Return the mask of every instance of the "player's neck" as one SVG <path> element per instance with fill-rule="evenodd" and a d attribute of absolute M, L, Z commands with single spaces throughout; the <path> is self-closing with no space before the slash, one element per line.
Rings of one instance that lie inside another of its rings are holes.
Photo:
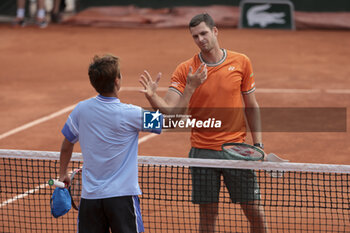
<path fill-rule="evenodd" d="M 201 51 L 201 56 L 205 63 L 210 64 L 215 64 L 219 62 L 223 58 L 224 54 L 223 50 L 222 50 L 219 46 L 214 48 L 209 51 Z"/>
<path fill-rule="evenodd" d="M 113 97 L 118 98 L 118 94 L 114 92 L 110 93 L 102 93 L 101 95 L 105 97 Z"/>

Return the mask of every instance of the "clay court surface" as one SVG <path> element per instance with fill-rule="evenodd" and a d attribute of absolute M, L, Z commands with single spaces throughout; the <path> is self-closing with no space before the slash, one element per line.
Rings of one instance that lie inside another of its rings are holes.
<path fill-rule="evenodd" d="M 20 28 L 15 29 L 7 25 L 0 25 L 0 101 L 1 105 L 0 118 L 0 149 L 16 149 L 58 151 L 63 138 L 60 131 L 70 111 L 52 116 L 47 120 L 9 135 L 7 133 L 22 126 L 58 112 L 96 94 L 89 83 L 87 73 L 88 65 L 95 54 L 111 53 L 120 57 L 122 62 L 123 85 L 124 89 L 119 93 L 121 101 L 145 107 L 149 106 L 143 94 L 137 91 L 142 88 L 138 81 L 141 73 L 146 69 L 155 77 L 158 72 L 162 72 L 159 95 L 164 95 L 169 84 L 172 72 L 179 63 L 191 57 L 198 51 L 186 28 L 166 29 L 131 29 L 55 26 L 51 25 L 43 30 L 32 27 Z M 240 30 L 233 28 L 219 29 L 219 38 L 221 47 L 243 53 L 249 56 L 252 62 L 257 84 L 257 97 L 261 107 L 338 107 L 347 108 L 350 104 L 350 70 L 349 66 L 350 44 L 350 31 L 314 30 L 289 31 L 255 30 Z M 345 132 L 264 132 L 263 136 L 266 152 L 273 152 L 294 162 L 344 164 L 350 164 L 348 156 L 350 152 L 348 126 Z M 159 136 L 149 137 L 144 133 L 140 134 L 139 154 L 153 156 L 165 156 L 186 157 L 190 148 L 189 132 L 165 132 Z"/>

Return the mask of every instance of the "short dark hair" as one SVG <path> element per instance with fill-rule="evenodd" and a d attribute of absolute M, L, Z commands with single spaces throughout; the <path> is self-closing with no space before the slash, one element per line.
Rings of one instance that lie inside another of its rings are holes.
<path fill-rule="evenodd" d="M 202 13 L 197 15 L 192 18 L 189 24 L 189 28 L 194 27 L 198 25 L 203 22 L 211 29 L 214 27 L 215 27 L 215 23 L 213 19 L 210 15 L 206 13 Z"/>
<path fill-rule="evenodd" d="M 111 55 L 105 55 L 101 57 L 95 55 L 92 62 L 89 67 L 88 73 L 90 80 L 90 82 L 97 92 L 101 94 L 104 93 L 110 93 L 114 92 L 115 84 L 115 79 L 121 77 L 120 74 L 119 58 L 115 56 Z"/>

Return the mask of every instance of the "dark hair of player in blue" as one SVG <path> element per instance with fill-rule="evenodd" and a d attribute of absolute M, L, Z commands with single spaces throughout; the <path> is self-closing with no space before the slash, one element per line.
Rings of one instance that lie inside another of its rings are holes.
<path fill-rule="evenodd" d="M 90 82 L 95 89 L 99 94 L 113 93 L 115 88 L 115 78 L 121 78 L 120 72 L 119 59 L 118 57 L 111 55 L 105 55 L 101 57 L 95 55 L 93 61 L 89 67 L 88 73 L 90 80 Z"/>

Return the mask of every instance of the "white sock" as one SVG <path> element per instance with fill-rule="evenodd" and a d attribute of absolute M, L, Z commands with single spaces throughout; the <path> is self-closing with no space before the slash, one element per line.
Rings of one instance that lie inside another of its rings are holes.
<path fill-rule="evenodd" d="M 42 19 L 45 17 L 45 9 L 39 9 L 37 13 L 37 18 Z"/>
<path fill-rule="evenodd" d="M 25 14 L 25 9 L 24 8 L 20 8 L 18 9 L 17 10 L 17 18 L 24 18 Z"/>

